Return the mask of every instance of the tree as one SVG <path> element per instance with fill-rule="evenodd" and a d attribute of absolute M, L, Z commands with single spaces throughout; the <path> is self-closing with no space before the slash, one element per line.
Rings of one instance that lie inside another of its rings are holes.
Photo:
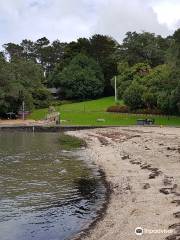
<path fill-rule="evenodd" d="M 32 91 L 33 103 L 36 108 L 45 108 L 49 107 L 50 103 L 52 99 L 51 94 L 46 88 L 42 86 L 41 88 L 34 89 L 33 93 Z"/>
<path fill-rule="evenodd" d="M 6 43 L 8 44 L 4 44 L 3 46 L 5 49 L 5 53 L 7 57 L 11 60 L 15 59 L 16 58 L 22 58 L 23 56 L 23 47 L 20 46 L 20 45 L 12 43 Z"/>
<path fill-rule="evenodd" d="M 171 113 L 170 100 L 170 94 L 169 96 L 168 92 L 160 92 L 157 98 L 157 105 L 160 110 L 164 113 L 166 114 L 170 114 Z"/>
<path fill-rule="evenodd" d="M 10 63 L 7 63 L 4 58 L 1 57 L 0 60 L 0 100 L 0 115 L 1 115 L 11 110 L 11 103 L 12 104 L 13 104 L 12 106 L 15 107 L 17 99 L 18 99 L 17 88 L 18 87 L 15 80 L 15 76 L 12 74 L 11 70 Z"/>
<path fill-rule="evenodd" d="M 12 71 L 15 76 L 16 81 L 22 85 L 23 87 L 31 89 L 40 87 L 41 85 L 45 80 L 43 75 L 43 71 L 40 65 L 37 64 L 31 61 L 26 61 L 22 59 L 17 59 L 11 62 L 11 67 Z"/>
<path fill-rule="evenodd" d="M 170 46 L 167 52 L 167 63 L 174 68 L 178 68 L 180 65 L 180 29 L 178 29 L 178 31 L 177 29 L 171 38 L 170 36 Z"/>
<path fill-rule="evenodd" d="M 56 86 L 61 88 L 63 94 L 65 98 L 72 99 L 92 99 L 101 96 L 103 92 L 104 88 L 104 80 L 103 75 L 101 69 L 98 65 L 92 58 L 89 58 L 81 53 L 74 58 L 72 60 L 68 66 L 64 68 L 62 72 L 59 72 L 55 71 L 54 76 Z"/>
<path fill-rule="evenodd" d="M 21 44 L 20 44 L 23 49 L 23 56 L 25 59 L 26 60 L 31 60 L 35 62 L 36 62 L 36 59 L 35 46 L 34 42 L 30 40 L 25 39 L 23 40 L 22 40 Z"/>
<path fill-rule="evenodd" d="M 88 56 L 91 56 L 91 44 L 89 40 L 90 39 L 84 38 L 80 38 L 76 41 L 78 42 L 73 41 L 66 45 L 65 51 L 65 55 L 64 57 L 66 62 L 68 63 L 77 55 L 81 53 Z"/>
<path fill-rule="evenodd" d="M 180 73 L 179 69 L 173 69 L 172 73 L 171 73 L 169 78 L 172 83 L 173 80 L 174 84 L 173 84 L 174 86 L 170 89 L 169 104 L 170 112 L 173 113 L 180 114 Z"/>
<path fill-rule="evenodd" d="M 105 81 L 105 86 L 104 93 L 105 95 L 109 95 L 113 94 L 113 89 L 111 85 L 111 80 L 113 76 L 117 73 L 117 67 L 116 52 L 118 47 L 118 43 L 112 38 L 111 37 L 98 34 L 96 34 L 89 39 L 85 38 L 79 38 L 76 43 L 75 41 L 71 42 L 66 46 L 64 56 L 64 64 L 60 64 L 62 68 L 68 65 L 72 59 L 80 53 L 92 58 L 98 63 L 101 68 L 104 75 Z"/>
<path fill-rule="evenodd" d="M 3 115 L 8 112 L 13 112 L 17 113 L 20 109 L 22 105 L 22 101 L 25 101 L 26 109 L 31 110 L 34 106 L 42 106 L 42 103 L 46 101 L 46 104 L 49 96 L 47 92 L 47 96 L 41 99 L 40 94 L 33 95 L 40 89 L 44 89 L 44 93 L 48 91 L 43 86 L 44 77 L 43 79 L 43 72 L 40 66 L 31 61 L 26 61 L 23 59 L 12 58 L 14 59 L 10 62 L 8 62 L 2 57 L 0 57 L 0 111 L 0 115 Z M 38 100 L 40 103 L 36 104 Z"/>
<path fill-rule="evenodd" d="M 144 63 L 138 63 L 131 67 L 128 66 L 130 65 L 126 62 L 122 63 L 122 62 L 118 64 L 118 70 L 119 74 L 117 77 L 117 84 L 118 94 L 118 98 L 122 98 L 124 93 L 128 87 L 132 84 L 133 81 L 141 82 L 142 79 L 147 75 L 148 75 L 151 69 L 149 65 Z"/>
<path fill-rule="evenodd" d="M 91 48 L 91 55 L 97 62 L 100 66 L 103 72 L 105 80 L 105 85 L 104 94 L 107 95 L 112 95 L 113 93 L 113 89 L 111 83 L 111 78 L 117 74 L 117 63 L 116 54 L 115 54 L 119 45 L 114 39 L 108 36 L 100 35 L 101 34 L 96 34 L 90 38 Z"/>
<path fill-rule="evenodd" d="M 140 33 L 134 32 L 127 32 L 125 38 L 120 46 L 119 55 L 119 61 L 126 61 L 128 62 L 130 66 L 132 66 L 137 63 L 142 62 L 149 64 L 152 67 L 162 64 L 166 61 L 165 60 L 166 51 L 169 46 L 169 40 L 165 39 L 160 36 L 155 36 L 155 34 L 147 32 Z"/>
<path fill-rule="evenodd" d="M 140 83 L 134 82 L 126 89 L 126 90 L 124 94 L 123 99 L 125 103 L 126 104 L 133 110 L 140 109 L 144 107 L 143 95 L 145 91 L 146 90 L 144 86 L 139 84 Z"/>
<path fill-rule="evenodd" d="M 179 81 L 177 86 L 175 90 L 172 92 L 170 100 L 170 106 L 173 113 L 176 113 L 180 115 L 180 81 Z"/>

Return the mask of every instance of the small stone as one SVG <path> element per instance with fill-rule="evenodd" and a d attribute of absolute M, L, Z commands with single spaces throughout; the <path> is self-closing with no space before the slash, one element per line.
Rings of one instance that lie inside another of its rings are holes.
<path fill-rule="evenodd" d="M 149 164 L 143 164 L 142 166 L 141 164 L 141 169 L 148 169 L 152 166 Z"/>
<path fill-rule="evenodd" d="M 180 200 L 174 200 L 170 203 L 175 203 L 178 207 L 180 204 Z"/>
<path fill-rule="evenodd" d="M 164 194 L 166 195 L 170 194 L 172 189 L 170 188 L 161 188 L 159 191 Z"/>
<path fill-rule="evenodd" d="M 144 184 L 143 189 L 149 189 L 150 188 L 150 184 L 149 183 L 145 183 L 147 184 Z"/>
<path fill-rule="evenodd" d="M 166 237 L 166 240 L 180 240 L 180 234 L 173 234 L 173 235 Z"/>
<path fill-rule="evenodd" d="M 173 178 L 171 177 L 165 176 L 164 180 L 163 178 L 163 183 L 165 186 L 170 185 L 172 184 Z"/>
<path fill-rule="evenodd" d="M 123 160 L 130 159 L 129 155 L 125 155 L 121 157 L 122 159 Z"/>
<path fill-rule="evenodd" d="M 149 179 L 155 179 L 156 175 L 155 173 L 151 173 L 150 175 L 149 173 Z"/>
<path fill-rule="evenodd" d="M 180 212 L 177 212 L 173 214 L 175 218 L 180 218 Z"/>
<path fill-rule="evenodd" d="M 180 228 L 180 223 L 176 223 L 171 225 L 170 224 L 169 229 L 173 229 Z"/>
<path fill-rule="evenodd" d="M 167 150 L 172 151 L 178 150 L 174 147 L 167 147 Z"/>

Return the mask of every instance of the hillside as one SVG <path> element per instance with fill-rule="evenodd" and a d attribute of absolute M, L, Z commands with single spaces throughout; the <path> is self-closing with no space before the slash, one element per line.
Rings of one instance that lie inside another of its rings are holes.
<path fill-rule="evenodd" d="M 146 118 L 150 117 L 155 119 L 155 123 L 158 125 L 180 125 L 180 117 L 173 117 L 168 118 L 167 116 L 152 116 L 132 114 L 127 114 L 107 113 L 106 110 L 108 107 L 114 105 L 114 97 L 106 97 L 108 98 L 103 98 L 96 100 L 82 102 L 76 103 L 66 104 L 56 107 L 56 109 L 61 115 L 62 125 L 88 125 L 92 126 L 97 125 L 97 126 L 106 125 L 110 126 L 127 125 L 135 125 L 138 118 Z M 40 109 L 35 111 L 30 115 L 30 119 L 39 120 L 45 119 L 48 109 Z M 98 121 L 98 119 L 102 119 L 102 121 Z"/>

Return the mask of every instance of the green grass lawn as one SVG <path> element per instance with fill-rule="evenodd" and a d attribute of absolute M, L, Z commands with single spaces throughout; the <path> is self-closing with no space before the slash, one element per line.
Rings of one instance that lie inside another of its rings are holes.
<path fill-rule="evenodd" d="M 106 112 L 107 108 L 110 106 L 115 105 L 114 97 L 107 97 L 105 98 L 100 98 L 102 99 L 88 101 L 76 103 L 71 104 L 67 104 L 57 107 L 57 110 L 64 111 L 73 111 L 77 112 L 81 111 L 90 112 Z M 122 101 L 118 102 L 122 104 Z"/>
<path fill-rule="evenodd" d="M 105 125 L 109 126 L 126 125 L 135 125 L 137 120 L 143 118 L 155 118 L 155 124 L 159 125 L 180 126 L 180 117 L 170 117 L 169 119 L 165 116 L 153 116 L 130 114 L 107 113 L 106 110 L 109 106 L 115 105 L 114 97 L 109 97 L 96 100 L 77 103 L 67 104 L 61 106 L 57 106 L 55 109 L 61 113 L 61 120 L 64 120 L 61 125 L 88 125 L 93 126 L 97 125 L 98 126 Z M 35 110 L 30 116 L 31 119 L 39 120 L 44 119 L 47 113 L 48 109 L 42 109 L 38 110 Z M 104 119 L 104 122 L 98 122 L 97 119 Z M 120 103 L 123 104 L 123 102 Z"/>

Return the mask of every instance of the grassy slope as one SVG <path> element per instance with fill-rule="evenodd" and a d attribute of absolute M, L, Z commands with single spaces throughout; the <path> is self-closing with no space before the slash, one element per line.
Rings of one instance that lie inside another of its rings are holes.
<path fill-rule="evenodd" d="M 61 124 L 66 125 L 99 125 L 97 126 L 104 125 L 131 125 L 136 124 L 137 119 L 142 118 L 146 118 L 149 116 L 140 116 L 132 114 L 127 114 L 107 113 L 106 111 L 107 107 L 114 105 L 114 98 L 112 97 L 108 97 L 106 98 L 102 98 L 102 99 L 84 102 L 70 104 L 66 104 L 61 106 L 56 107 L 56 110 L 60 112 L 61 114 L 61 119 L 68 121 Z M 170 120 L 166 117 L 156 116 L 152 116 L 156 120 L 156 124 L 161 125 L 169 125 L 171 126 L 176 125 L 180 125 L 180 117 L 170 117 Z M 44 119 L 47 113 L 47 109 L 43 109 L 39 110 L 36 110 L 31 114 L 30 118 L 35 120 Z M 97 119 L 105 119 L 105 122 L 97 122 Z"/>

